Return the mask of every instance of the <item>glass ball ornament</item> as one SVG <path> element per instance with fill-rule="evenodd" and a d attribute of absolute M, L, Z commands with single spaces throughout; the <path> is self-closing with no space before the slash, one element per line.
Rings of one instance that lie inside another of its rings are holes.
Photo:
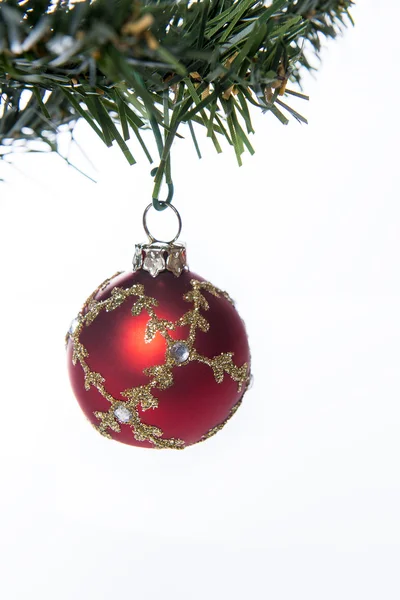
<path fill-rule="evenodd" d="M 250 353 L 245 326 L 228 294 L 187 269 L 184 244 L 161 244 L 153 242 L 136 246 L 133 272 L 119 273 L 104 282 L 93 292 L 72 324 L 67 336 L 67 361 L 72 388 L 82 410 L 97 431 L 106 437 L 127 444 L 140 447 L 181 449 L 207 439 L 219 431 L 236 411 L 250 382 Z"/>

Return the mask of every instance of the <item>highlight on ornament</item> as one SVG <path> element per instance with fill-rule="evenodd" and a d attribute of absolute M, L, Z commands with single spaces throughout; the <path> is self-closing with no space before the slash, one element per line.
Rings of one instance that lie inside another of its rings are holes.
<path fill-rule="evenodd" d="M 72 323 L 66 338 L 69 373 L 72 387 L 81 408 L 96 430 L 104 436 L 133 446 L 180 449 L 205 440 L 220 431 L 239 407 L 250 380 L 250 353 L 245 327 L 229 295 L 190 271 L 186 263 L 186 250 L 183 244 L 153 241 L 148 244 L 137 244 L 131 273 L 118 273 L 103 282 L 90 296 Z"/>

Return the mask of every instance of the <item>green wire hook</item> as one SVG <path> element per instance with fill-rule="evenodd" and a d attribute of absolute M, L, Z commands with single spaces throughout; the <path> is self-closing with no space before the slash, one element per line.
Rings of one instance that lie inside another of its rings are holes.
<path fill-rule="evenodd" d="M 174 185 L 171 181 L 171 183 L 167 183 L 168 190 L 168 194 L 166 200 L 161 200 L 161 201 L 154 197 L 152 199 L 153 207 L 158 211 L 162 211 L 166 209 L 168 205 L 170 205 L 172 201 L 174 193 Z M 155 177 L 157 173 L 158 167 L 155 167 L 151 172 L 151 177 Z"/>

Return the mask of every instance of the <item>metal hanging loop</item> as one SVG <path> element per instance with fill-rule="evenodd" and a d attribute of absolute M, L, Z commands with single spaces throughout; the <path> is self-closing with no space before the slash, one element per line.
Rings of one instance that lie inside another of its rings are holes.
<path fill-rule="evenodd" d="M 169 205 L 170 207 L 173 198 L 174 192 L 174 185 L 172 182 L 166 184 L 168 188 L 168 194 L 166 200 L 161 201 L 153 196 L 152 200 L 152 204 L 154 208 L 158 211 L 164 211 Z M 152 169 L 151 174 L 152 177 L 155 177 L 157 173 L 158 167 Z"/>
<path fill-rule="evenodd" d="M 144 211 L 143 216 L 143 226 L 146 233 L 149 239 L 150 243 L 157 243 L 155 242 L 166 244 L 173 244 L 178 238 L 181 232 L 182 226 L 182 222 L 181 217 L 178 211 L 172 204 L 168 203 L 163 203 L 165 204 L 164 208 L 170 208 L 175 214 L 178 220 L 178 231 L 174 238 L 168 241 L 158 239 L 153 236 L 150 232 L 147 223 L 147 214 L 150 209 L 155 206 L 151 202 Z"/>

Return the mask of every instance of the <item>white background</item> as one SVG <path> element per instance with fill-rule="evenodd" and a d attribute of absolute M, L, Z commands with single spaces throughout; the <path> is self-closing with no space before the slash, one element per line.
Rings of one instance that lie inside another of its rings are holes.
<path fill-rule="evenodd" d="M 358 25 L 324 53 L 323 66 L 315 81 L 308 77 L 304 86 L 312 102 L 293 102 L 310 119 L 309 127 L 292 122 L 286 129 L 270 115 L 255 114 L 255 154 L 240 170 L 230 149 L 218 157 L 208 140 L 201 140 L 204 160 L 198 161 L 189 138 L 174 147 L 175 204 L 182 213 L 191 269 L 230 292 L 247 324 L 252 349 L 255 384 L 238 413 L 224 431 L 206 443 L 180 452 L 142 450 L 110 442 L 95 433 L 85 420 L 71 392 L 65 368 L 64 335 L 80 304 L 98 283 L 119 269 L 129 269 L 135 241 L 142 241 L 141 214 L 151 195 L 150 168 L 135 146 L 140 165 L 129 168 L 118 150 L 107 150 L 83 127 L 79 138 L 100 172 L 95 186 L 51 156 L 20 156 L 3 174 L 9 181 L 1 186 L 1 393 L 0 596 L 6 600 L 99 600 L 123 598 L 192 600 L 266 598 L 273 600 L 398 600 L 400 596 L 399 566 L 400 346 L 400 228 L 398 141 L 399 132 L 398 35 L 399 6 L 395 0 L 380 3 L 364 0 L 353 12 Z"/>

